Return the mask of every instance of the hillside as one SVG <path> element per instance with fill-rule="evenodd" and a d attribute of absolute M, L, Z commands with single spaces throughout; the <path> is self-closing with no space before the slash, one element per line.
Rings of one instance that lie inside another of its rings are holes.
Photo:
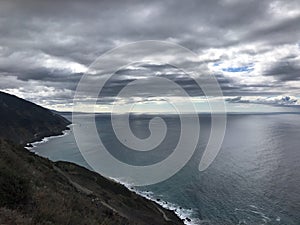
<path fill-rule="evenodd" d="M 32 140 L 34 132 L 38 132 L 40 139 L 44 133 L 48 135 L 60 133 L 69 122 L 63 118 L 43 108 L 9 95 L 1 94 L 1 105 L 0 109 L 1 119 L 6 120 L 1 122 L 0 149 L 0 225 L 62 225 L 66 224 L 75 225 L 91 225 L 95 224 L 110 225 L 137 225 L 184 224 L 172 211 L 163 209 L 158 205 L 130 191 L 123 186 L 75 164 L 66 162 L 54 162 L 36 155 L 16 143 L 25 143 Z M 24 109 L 24 116 L 21 109 L 17 109 L 17 104 Z M 8 129 L 12 132 L 7 135 L 4 131 Z M 38 119 L 41 123 L 34 121 L 34 117 Z M 21 137 L 17 136 L 21 130 Z M 9 116 L 7 120 L 3 115 Z"/>
<path fill-rule="evenodd" d="M 27 142 L 32 142 L 36 140 L 39 140 L 45 136 L 58 135 L 62 133 L 62 130 L 65 130 L 70 123 L 70 122 L 63 117 L 47 109 L 25 100 L 19 98 L 15 96 L 2 92 L 0 92 L 0 137 L 8 139 L 18 144 L 24 144 Z"/>

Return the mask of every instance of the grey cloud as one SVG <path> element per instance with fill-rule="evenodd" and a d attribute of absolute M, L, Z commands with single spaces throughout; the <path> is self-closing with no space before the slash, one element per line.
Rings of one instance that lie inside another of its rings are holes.
<path fill-rule="evenodd" d="M 265 71 L 264 75 L 271 76 L 273 76 L 280 81 L 291 81 L 300 80 L 300 66 L 299 62 L 291 61 L 283 61 L 276 63 L 270 67 L 267 71 Z"/>
<path fill-rule="evenodd" d="M 242 96 L 238 96 L 236 97 L 230 98 L 226 98 L 226 101 L 232 103 L 249 103 L 249 100 L 242 100 Z"/>
<path fill-rule="evenodd" d="M 264 104 L 268 104 L 282 106 L 299 106 L 297 98 L 289 96 L 284 96 L 266 97 L 261 97 L 248 99 L 244 97 L 240 96 L 236 96 L 238 97 L 228 98 L 226 100 L 227 102 L 232 103 L 245 103 Z"/>
<path fill-rule="evenodd" d="M 300 38 L 300 17 L 295 17 L 271 20 L 270 7 L 272 0 L 242 1 L 209 0 L 199 1 L 195 0 L 187 1 L 103 1 L 89 0 L 85 1 L 73 0 L 62 1 L 13 0 L 0 2 L 0 75 L 6 76 L 5 83 L 0 81 L 1 89 L 26 87 L 26 82 L 52 87 L 56 90 L 66 89 L 72 94 L 83 73 L 71 71 L 63 67 L 59 68 L 46 66 L 40 60 L 41 55 L 63 61 L 74 62 L 87 66 L 103 53 L 120 44 L 149 39 L 156 40 L 170 40 L 182 45 L 199 54 L 211 48 L 224 48 L 246 44 L 263 44 L 263 49 L 244 50 L 240 52 L 251 56 L 270 51 L 278 45 L 297 43 Z M 232 96 L 280 94 L 280 89 L 283 82 L 299 80 L 299 64 L 295 54 L 271 66 L 262 75 L 275 77 L 279 82 L 265 85 L 252 84 L 248 85 L 238 83 L 235 79 L 226 77 L 222 74 L 215 74 L 225 95 Z M 191 96 L 199 96 L 203 94 L 195 82 L 178 71 L 174 71 L 167 65 L 144 65 L 136 70 L 128 69 L 119 70 L 113 79 L 108 82 L 102 94 L 108 98 L 117 94 L 124 86 L 142 75 L 152 76 L 155 71 L 160 71 L 162 75 L 174 81 L 184 88 Z M 191 67 L 205 65 L 230 58 L 225 53 L 217 58 L 205 59 L 200 62 L 186 62 L 178 56 L 178 60 Z M 292 8 L 299 6 L 299 1 L 279 1 Z M 155 90 L 163 90 L 164 86 L 149 84 Z M 62 95 L 56 99 L 63 102 L 72 100 L 62 101 L 70 95 Z M 146 98 L 151 93 L 144 93 L 142 89 L 140 95 Z M 172 90 L 165 90 L 166 94 L 173 95 Z"/>

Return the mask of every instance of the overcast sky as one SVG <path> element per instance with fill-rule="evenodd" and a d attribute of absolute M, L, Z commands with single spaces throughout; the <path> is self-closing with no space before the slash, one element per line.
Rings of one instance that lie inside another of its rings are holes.
<path fill-rule="evenodd" d="M 248 108 L 257 102 L 261 108 L 278 105 L 295 106 L 300 104 L 300 0 L 271 1 L 267 0 L 249 0 L 245 1 L 233 0 L 157 1 L 76 1 L 44 1 L 34 0 L 30 1 L 0 0 L 0 90 L 8 92 L 50 108 L 58 110 L 71 110 L 77 83 L 97 57 L 114 48 L 133 42 L 147 40 L 157 40 L 175 43 L 189 49 L 199 56 L 197 61 L 189 62 L 186 58 L 183 63 L 211 74 L 218 79 L 227 103 L 234 109 L 237 104 L 243 108 Z M 197 104 L 201 104 L 203 95 L 197 84 L 179 70 L 168 65 L 151 63 L 153 64 L 139 64 L 120 69 L 107 84 L 101 98 L 99 111 L 105 111 L 115 100 L 121 103 L 137 102 L 143 105 L 144 109 L 151 108 L 147 102 L 159 102 L 163 100 L 157 94 L 157 90 L 164 90 L 161 95 L 177 98 L 176 91 L 166 88 L 161 83 L 151 84 L 150 77 L 157 76 L 166 77 L 184 88 Z M 126 99 L 114 98 L 123 87 L 136 79 L 141 80 L 155 91 L 156 96 L 140 88 L 137 95 Z M 82 110 L 89 108 L 87 101 L 82 101 Z"/>

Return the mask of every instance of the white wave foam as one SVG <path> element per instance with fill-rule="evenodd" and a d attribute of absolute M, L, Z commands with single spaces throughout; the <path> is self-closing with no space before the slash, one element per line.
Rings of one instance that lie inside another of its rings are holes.
<path fill-rule="evenodd" d="M 235 211 L 239 211 L 246 212 L 258 215 L 261 217 L 262 221 L 263 223 L 264 221 L 264 224 L 268 223 L 272 221 L 273 220 L 266 215 L 266 214 L 261 211 L 258 211 L 260 208 L 254 205 L 248 205 L 252 208 L 256 209 L 257 210 L 249 209 L 243 209 L 235 208 Z"/>
<path fill-rule="evenodd" d="M 142 191 L 138 190 L 131 185 L 130 183 L 126 182 L 124 182 L 124 179 L 120 179 L 110 178 L 112 180 L 118 183 L 123 185 L 129 190 L 147 199 L 156 203 L 165 209 L 173 211 L 184 223 L 186 225 L 198 225 L 202 223 L 200 222 L 209 222 L 207 221 L 201 221 L 200 219 L 196 218 L 192 218 L 192 214 L 194 213 L 193 209 L 186 209 L 176 204 L 165 201 L 162 199 L 157 198 L 153 192 L 151 191 Z"/>
<path fill-rule="evenodd" d="M 26 144 L 31 146 L 29 147 L 30 146 L 25 146 L 26 149 L 32 152 L 35 152 L 34 149 L 35 148 L 39 145 L 47 142 L 52 139 L 63 137 L 70 134 L 71 133 L 71 129 L 67 130 L 62 131 L 62 133 L 64 134 L 51 136 L 47 137 L 44 137 L 42 140 L 30 143 L 28 143 Z M 73 124 L 68 125 L 67 127 L 71 128 L 72 125 L 73 127 Z"/>

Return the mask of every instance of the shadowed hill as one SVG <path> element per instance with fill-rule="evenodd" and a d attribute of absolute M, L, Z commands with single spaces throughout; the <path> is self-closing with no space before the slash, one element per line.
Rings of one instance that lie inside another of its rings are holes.
<path fill-rule="evenodd" d="M 40 139 L 44 137 L 54 135 L 58 135 L 62 133 L 62 130 L 66 130 L 66 126 L 71 123 L 63 117 L 47 109 L 25 100 L 19 98 L 15 96 L 2 92 L 0 92 L 0 136 L 4 138 L 8 139 L 18 144 L 24 144 L 27 142 L 32 142 Z"/>
<path fill-rule="evenodd" d="M 163 209 L 157 204 L 137 195 L 121 185 L 105 178 L 96 173 L 71 163 L 63 162 L 58 162 L 54 163 L 47 159 L 38 156 L 28 151 L 22 147 L 0 139 L 0 224 L 4 225 L 51 224 L 55 225 L 59 224 L 82 225 L 87 224 L 91 225 L 95 224 L 118 225 L 133 224 L 140 225 L 183 224 L 172 211 Z"/>

